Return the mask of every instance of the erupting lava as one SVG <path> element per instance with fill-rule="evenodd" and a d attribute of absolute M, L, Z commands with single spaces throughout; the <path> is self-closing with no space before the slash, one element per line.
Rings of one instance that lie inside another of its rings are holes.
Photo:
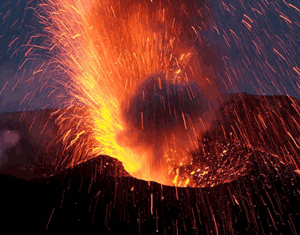
<path fill-rule="evenodd" d="M 44 26 L 44 33 L 26 34 L 19 38 L 12 34 L 7 53 L 11 50 L 13 56 L 21 52 L 18 41 L 24 43 L 24 61 L 19 67 L 15 87 L 10 80 L 5 83 L 0 93 L 12 87 L 12 94 L 18 94 L 19 84 L 25 84 L 26 94 L 19 104 L 30 101 L 30 106 L 25 105 L 23 109 L 42 104 L 34 101 L 42 97 L 47 101 L 57 98 L 55 109 L 47 109 L 0 114 L 0 174 L 5 205 L 3 214 L 8 215 L 4 222 L 10 229 L 19 223 L 20 230 L 55 231 L 92 231 L 113 234 L 125 233 L 134 234 L 275 234 L 280 233 L 299 234 L 300 188 L 300 56 L 300 6 L 287 1 L 273 0 L 238 1 L 230 0 L 215 1 L 163 0 L 39 0 L 45 2 L 33 8 Z M 27 25 L 26 20 L 16 20 L 11 5 L 20 6 L 22 1 L 8 1 L 0 16 L 9 23 L 6 32 Z M 31 74 L 31 60 L 36 61 L 47 53 L 49 60 L 40 64 Z M 37 90 L 26 91 L 32 85 L 36 85 L 34 78 L 40 79 Z M 34 213 L 36 217 L 28 216 L 28 208 Z M 47 51 L 41 55 L 35 54 L 41 49 Z M 41 37 L 48 40 L 41 43 Z M 7 38 L 4 31 L 2 40 Z"/>
<path fill-rule="evenodd" d="M 143 177 L 149 175 L 153 179 L 164 183 L 168 177 L 167 173 L 176 168 L 176 164 L 187 165 L 192 161 L 189 151 L 198 147 L 198 134 L 202 125 L 202 131 L 205 127 L 204 123 L 200 122 L 200 118 L 204 112 L 209 110 L 208 103 L 204 98 L 200 90 L 200 87 L 195 83 L 178 84 L 173 81 L 167 81 L 162 74 L 153 76 L 147 79 L 138 88 L 129 100 L 127 105 L 124 101 L 123 108 L 123 119 L 127 124 L 123 131 L 119 133 L 119 137 L 118 142 L 123 146 L 127 146 L 131 149 L 143 153 L 147 148 L 148 155 L 142 164 L 148 165 L 148 172 L 139 172 L 133 173 Z M 166 172 L 166 165 L 168 169 Z"/>
<path fill-rule="evenodd" d="M 57 165 L 71 166 L 99 155 L 107 155 L 119 159 L 129 173 L 135 177 L 171 185 L 188 185 L 188 178 L 181 182 L 178 178 L 178 167 L 191 163 L 188 151 L 198 146 L 199 132 L 207 127 L 205 122 L 210 123 L 212 107 L 217 106 L 220 96 L 213 80 L 212 70 L 203 64 L 203 60 L 195 46 L 202 43 L 194 26 L 186 26 L 192 16 L 200 20 L 201 11 L 178 3 L 172 4 L 167 1 L 149 1 L 131 2 L 116 0 L 97 1 L 75 0 L 53 0 L 41 5 L 40 19 L 44 21 L 51 40 L 50 49 L 53 53 L 53 62 L 66 76 L 65 89 L 73 95 L 74 99 L 69 101 L 68 109 L 56 119 L 60 127 L 61 141 L 65 143 L 63 158 L 58 160 Z M 153 84 L 147 85 L 149 76 Z"/>

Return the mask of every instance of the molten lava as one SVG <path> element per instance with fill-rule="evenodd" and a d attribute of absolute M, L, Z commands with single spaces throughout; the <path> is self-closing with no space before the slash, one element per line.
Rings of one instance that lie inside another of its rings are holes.
<path fill-rule="evenodd" d="M 108 155 L 121 161 L 128 172 L 135 177 L 147 180 L 151 180 L 170 185 L 189 185 L 190 179 L 185 176 L 184 181 L 178 176 L 179 168 L 184 165 L 192 165 L 190 152 L 199 146 L 198 140 L 200 133 L 208 127 L 212 118 L 213 108 L 217 107 L 220 95 L 213 79 L 213 71 L 205 65 L 195 45 L 203 43 L 190 20 L 192 16 L 197 18 L 194 24 L 198 24 L 201 17 L 200 9 L 187 8 L 183 4 L 153 1 L 129 2 L 117 0 L 98 1 L 74 0 L 54 0 L 42 5 L 41 17 L 46 25 L 46 29 L 50 36 L 49 48 L 53 53 L 53 61 L 67 78 L 59 82 L 64 84 L 67 92 L 73 95 L 74 99 L 70 101 L 66 110 L 56 121 L 60 128 L 61 137 L 58 141 L 63 142 L 65 147 L 56 164 L 61 166 L 70 167 L 99 155 Z M 191 171 L 200 170 L 199 166 Z"/>

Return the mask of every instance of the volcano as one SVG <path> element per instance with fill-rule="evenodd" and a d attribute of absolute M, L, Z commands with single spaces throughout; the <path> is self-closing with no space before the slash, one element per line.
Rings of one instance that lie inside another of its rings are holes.
<path fill-rule="evenodd" d="M 124 169 L 121 162 L 108 156 L 101 156 L 71 167 L 54 167 L 62 146 L 53 140 L 57 135 L 55 117 L 60 113 L 56 110 L 46 110 L 18 113 L 1 114 L 1 130 L 19 133 L 18 143 L 3 150 L 1 172 L 2 191 L 1 196 L 2 229 L 6 228 L 14 232 L 35 231 L 62 232 L 93 232 L 118 235 L 120 231 L 132 234 L 269 234 L 277 233 L 297 234 L 299 230 L 300 209 L 299 168 L 299 146 L 298 141 L 300 137 L 298 125 L 300 118 L 299 111 L 300 103 L 297 99 L 286 96 L 259 96 L 239 93 L 224 96 L 224 102 L 216 112 L 216 119 L 199 140 L 199 147 L 191 153 L 193 161 L 188 165 L 182 165 L 177 174 L 183 181 L 190 175 L 191 187 L 172 187 L 133 178 Z M 191 171 L 195 166 L 199 166 L 199 171 Z"/>

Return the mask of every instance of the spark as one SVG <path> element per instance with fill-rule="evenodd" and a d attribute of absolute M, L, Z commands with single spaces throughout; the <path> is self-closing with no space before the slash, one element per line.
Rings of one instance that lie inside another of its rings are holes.
<path fill-rule="evenodd" d="M 289 18 L 284 15 L 280 14 L 279 16 L 285 20 L 286 22 L 291 24 L 292 23 L 290 19 L 287 19 Z"/>
<path fill-rule="evenodd" d="M 2 94 L 8 84 L 8 81 L 6 81 L 6 82 L 2 88 L 0 92 L 0 96 Z"/>
<path fill-rule="evenodd" d="M 55 208 L 53 208 L 50 215 L 49 219 L 46 226 L 46 229 L 47 231 L 50 223 L 55 210 Z"/>

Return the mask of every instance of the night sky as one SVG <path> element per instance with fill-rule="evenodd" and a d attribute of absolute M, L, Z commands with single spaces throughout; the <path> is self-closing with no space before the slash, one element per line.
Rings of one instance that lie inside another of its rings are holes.
<path fill-rule="evenodd" d="M 247 92 L 253 94 L 287 94 L 294 97 L 300 98 L 299 92 L 300 66 L 299 60 L 300 30 L 300 2 L 296 0 L 285 1 L 277 0 L 253 0 L 241 1 L 226 0 L 210 2 L 211 15 L 207 22 L 208 30 L 200 33 L 207 47 L 203 54 L 210 58 L 210 54 L 214 54 L 214 70 L 222 91 L 231 92 Z M 43 33 L 42 27 L 35 15 L 35 8 L 39 1 L 0 0 L 0 88 L 1 112 L 36 109 L 60 106 L 56 101 L 55 92 L 48 97 L 49 92 L 53 89 L 57 91 L 63 89 L 49 79 L 41 79 L 49 76 L 56 77 L 50 71 L 52 67 L 47 64 L 49 60 L 47 51 L 39 48 L 42 44 L 46 37 Z M 28 51 L 31 45 L 37 45 L 34 50 Z M 208 58 L 205 63 L 210 63 Z"/>

